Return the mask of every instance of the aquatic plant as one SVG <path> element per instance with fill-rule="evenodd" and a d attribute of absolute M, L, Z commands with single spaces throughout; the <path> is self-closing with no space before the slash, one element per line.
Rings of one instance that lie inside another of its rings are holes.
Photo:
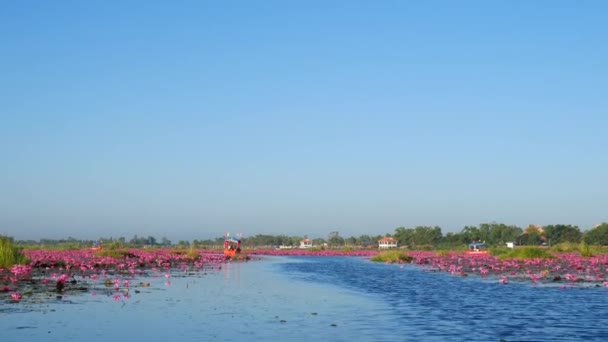
<path fill-rule="evenodd" d="M 554 245 L 550 247 L 551 252 L 564 253 L 569 253 L 578 252 L 579 250 L 579 244 L 571 242 L 563 242 Z"/>
<path fill-rule="evenodd" d="M 22 295 L 19 293 L 12 293 L 10 296 L 12 301 L 18 302 L 19 301 L 22 299 Z"/>
<path fill-rule="evenodd" d="M 400 263 L 412 262 L 413 258 L 405 252 L 396 250 L 391 250 L 393 251 L 388 251 L 382 252 L 377 255 L 373 256 L 370 260 L 376 262 Z"/>
<path fill-rule="evenodd" d="M 450 251 L 446 250 L 440 250 L 436 252 L 436 256 L 440 257 L 444 257 L 448 255 L 449 255 Z"/>
<path fill-rule="evenodd" d="M 128 250 L 122 249 L 105 249 L 103 250 L 95 251 L 94 255 L 101 257 L 110 257 L 116 259 L 118 259 L 123 258 L 129 254 Z"/>
<path fill-rule="evenodd" d="M 195 246 L 191 246 L 186 254 L 186 258 L 187 257 L 192 260 L 196 260 L 196 259 L 200 258 L 200 254 L 198 252 L 194 247 Z"/>
<path fill-rule="evenodd" d="M 579 248 L 579 252 L 582 257 L 592 257 L 593 255 L 588 244 L 583 240 L 580 244 Z"/>
<path fill-rule="evenodd" d="M 129 296 L 129 289 L 137 284 L 136 279 L 140 276 L 165 279 L 168 284 L 172 274 L 190 275 L 212 271 L 221 269 L 221 264 L 226 262 L 225 256 L 221 253 L 214 251 L 191 250 L 184 254 L 178 254 L 166 249 L 128 249 L 95 251 L 88 248 L 77 250 L 28 250 L 22 251 L 30 261 L 29 265 L 14 265 L 9 268 L 0 267 L 0 301 L 11 298 L 10 292 L 23 294 L 25 299 L 28 291 L 45 292 L 53 292 L 65 294 L 83 293 L 90 289 L 113 288 L 113 292 L 122 291 L 121 299 L 126 300 Z M 192 258 L 187 255 L 191 252 L 197 254 L 198 258 Z"/>
<path fill-rule="evenodd" d="M 0 268 L 8 268 L 14 265 L 19 264 L 27 264 L 27 257 L 23 254 L 21 249 L 14 245 L 8 237 L 0 235 Z"/>
<path fill-rule="evenodd" d="M 124 249 L 124 244 L 119 241 L 111 241 L 111 242 L 105 245 L 104 244 L 104 249 L 117 250 Z"/>
<path fill-rule="evenodd" d="M 513 249 L 506 253 L 500 255 L 500 258 L 504 260 L 505 259 L 549 259 L 554 258 L 554 255 L 549 252 L 545 249 L 534 247 L 522 247 Z"/>
<path fill-rule="evenodd" d="M 492 248 L 489 248 L 489 252 L 490 254 L 498 257 L 504 255 L 508 254 L 512 249 L 511 249 L 504 247 L 496 247 Z"/>

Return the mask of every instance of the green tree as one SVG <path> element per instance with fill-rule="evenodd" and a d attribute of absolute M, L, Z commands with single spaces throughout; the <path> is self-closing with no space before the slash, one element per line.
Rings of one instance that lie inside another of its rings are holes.
<path fill-rule="evenodd" d="M 359 242 L 362 246 L 366 247 L 372 245 L 374 242 L 370 236 L 368 235 L 361 235 L 359 238 Z"/>
<path fill-rule="evenodd" d="M 517 242 L 518 245 L 538 245 L 542 242 L 540 233 L 535 231 L 532 231 L 524 233 L 518 237 Z"/>
<path fill-rule="evenodd" d="M 433 227 L 427 226 L 417 226 L 414 231 L 414 243 L 418 245 L 434 245 L 438 244 L 441 240 L 443 236 L 441 228 L 437 226 Z"/>
<path fill-rule="evenodd" d="M 399 227 L 395 229 L 395 233 L 393 236 L 398 242 L 399 245 L 405 246 L 436 245 L 441 242 L 443 235 L 440 227 L 436 226 L 435 227 L 425 226 L 418 226 L 414 228 Z"/>
<path fill-rule="evenodd" d="M 146 244 L 149 245 L 153 246 L 156 245 L 156 238 L 155 238 L 152 236 L 148 236 L 147 241 L 146 239 Z"/>
<path fill-rule="evenodd" d="M 446 245 L 452 246 L 461 244 L 465 242 L 461 234 L 459 233 L 449 232 L 444 235 L 442 242 Z"/>
<path fill-rule="evenodd" d="M 410 246 L 414 244 L 415 230 L 410 228 L 400 227 L 399 227 L 395 229 L 395 233 L 393 236 L 398 242 L 399 245 L 404 246 Z M 375 239 L 374 241 L 378 241 L 380 239 Z"/>
<path fill-rule="evenodd" d="M 564 242 L 568 242 L 577 243 L 581 242 L 582 234 L 578 226 L 557 224 L 558 225 L 548 225 L 543 227 L 544 233 L 548 240 L 551 245 L 552 245 Z"/>
<path fill-rule="evenodd" d="M 603 223 L 587 231 L 584 235 L 584 240 L 587 244 L 592 245 L 608 245 L 608 223 Z"/>
<path fill-rule="evenodd" d="M 491 243 L 490 239 L 491 235 L 491 232 L 496 225 L 495 223 L 483 223 L 479 225 L 479 240 L 487 243 Z"/>
<path fill-rule="evenodd" d="M 355 246 L 359 244 L 359 240 L 354 236 L 351 236 L 345 240 L 345 243 L 350 246 Z"/>
<path fill-rule="evenodd" d="M 340 236 L 338 231 L 333 231 L 335 232 L 331 232 L 328 237 L 328 245 L 331 247 L 335 247 L 344 245 L 344 239 Z"/>
<path fill-rule="evenodd" d="M 141 237 L 141 238 L 136 234 L 129 242 L 131 245 L 136 246 L 142 246 L 146 244 L 146 238 Z"/>
<path fill-rule="evenodd" d="M 509 226 L 505 224 L 499 223 L 488 223 L 489 229 L 489 233 L 485 239 L 481 239 L 487 243 L 493 245 L 503 245 L 507 242 L 512 242 L 516 241 L 518 237 L 522 234 L 523 230 L 521 228 L 514 226 Z"/>
<path fill-rule="evenodd" d="M 186 240 L 179 240 L 177 246 L 178 244 L 178 247 L 182 248 L 186 248 L 190 247 L 190 242 Z"/>
<path fill-rule="evenodd" d="M 480 241 L 481 239 L 481 233 L 478 227 L 474 226 L 465 226 L 460 233 L 464 240 L 463 242 L 468 243 L 475 241 Z"/>

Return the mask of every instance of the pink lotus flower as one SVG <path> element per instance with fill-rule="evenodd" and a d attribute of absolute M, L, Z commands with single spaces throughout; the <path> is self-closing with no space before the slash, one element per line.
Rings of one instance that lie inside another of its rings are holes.
<path fill-rule="evenodd" d="M 19 293 L 12 293 L 11 295 L 11 299 L 14 301 L 20 301 L 22 299 L 22 295 Z"/>

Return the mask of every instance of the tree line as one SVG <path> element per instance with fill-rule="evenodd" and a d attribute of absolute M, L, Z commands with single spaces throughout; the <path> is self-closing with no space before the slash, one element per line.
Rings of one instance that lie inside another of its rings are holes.
<path fill-rule="evenodd" d="M 466 226 L 459 232 L 449 232 L 444 235 L 440 226 L 397 227 L 394 232 L 381 235 L 363 235 L 344 238 L 336 231 L 329 233 L 326 239 L 320 237 L 311 239 L 314 246 L 325 246 L 329 248 L 353 247 L 370 248 L 377 247 L 378 240 L 385 236 L 390 236 L 396 239 L 399 245 L 414 248 L 423 246 L 430 247 L 454 247 L 473 242 L 484 242 L 491 246 L 498 246 L 503 245 L 507 242 L 513 242 L 519 245 L 553 245 L 566 242 L 573 243 L 579 243 L 583 241 L 590 245 L 608 245 L 608 223 L 602 223 L 586 231 L 581 231 L 577 225 L 558 224 L 542 226 L 530 225 L 525 228 L 493 222 L 480 224 L 476 226 Z M 218 247 L 222 245 L 224 237 L 209 239 L 180 240 L 174 243 L 165 237 L 158 239 L 152 236 L 140 236 L 136 235 L 128 241 L 125 237 L 112 238 L 100 238 L 95 240 L 106 246 L 129 247 L 188 247 L 201 248 Z M 253 236 L 241 238 L 242 245 L 249 248 L 262 247 L 299 246 L 301 240 L 308 236 L 293 236 L 283 235 L 258 234 Z M 85 246 L 95 242 L 91 240 L 80 240 L 70 237 L 64 240 L 42 239 L 38 241 L 16 241 L 22 245 L 67 246 Z"/>
<path fill-rule="evenodd" d="M 501 223 L 483 223 L 477 226 L 466 226 L 458 233 L 449 232 L 443 235 L 440 227 L 420 226 L 413 228 L 398 227 L 392 237 L 398 240 L 398 244 L 412 247 L 421 246 L 454 246 L 474 242 L 483 242 L 492 246 L 499 246 L 509 242 L 513 242 L 518 245 L 553 245 L 561 243 L 579 243 L 583 241 L 591 245 L 608 245 L 608 223 L 604 223 L 584 232 L 576 225 L 559 224 L 542 226 L 530 225 L 524 229 L 513 225 L 508 225 Z"/>

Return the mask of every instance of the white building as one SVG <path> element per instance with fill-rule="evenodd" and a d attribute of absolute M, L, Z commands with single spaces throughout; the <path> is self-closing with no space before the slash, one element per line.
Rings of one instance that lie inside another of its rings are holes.
<path fill-rule="evenodd" d="M 397 248 L 397 240 L 391 237 L 384 237 L 378 241 L 379 249 L 384 249 Z"/>
<path fill-rule="evenodd" d="M 308 248 L 312 248 L 313 247 L 313 243 L 311 239 L 306 238 L 306 239 L 300 241 L 300 247 L 298 248 L 304 249 Z"/>

